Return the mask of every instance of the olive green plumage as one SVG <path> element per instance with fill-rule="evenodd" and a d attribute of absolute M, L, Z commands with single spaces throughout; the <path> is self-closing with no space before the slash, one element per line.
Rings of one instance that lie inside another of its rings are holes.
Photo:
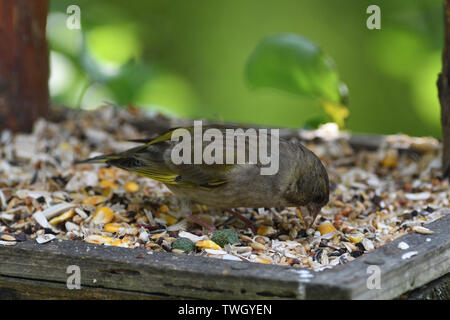
<path fill-rule="evenodd" d="M 279 138 L 279 171 L 273 175 L 261 175 L 260 169 L 265 166 L 259 162 L 252 164 L 174 164 L 171 157 L 172 150 L 178 142 L 171 140 L 171 135 L 175 131 L 171 130 L 153 140 L 143 141 L 143 145 L 115 154 L 96 157 L 82 161 L 82 163 L 104 163 L 134 172 L 137 174 L 163 182 L 177 196 L 181 199 L 190 200 L 216 208 L 258 207 L 302 207 L 302 212 L 314 218 L 329 199 L 329 186 L 328 175 L 321 161 L 309 150 L 299 143 Z M 202 129 L 216 128 L 225 134 L 226 129 L 236 129 L 237 127 L 225 125 L 204 125 Z M 247 151 L 252 148 L 251 144 L 246 143 Z M 190 132 L 194 131 L 192 127 L 185 127 Z M 203 142 L 203 147 L 207 146 L 211 142 Z M 224 138 L 224 153 L 225 155 L 226 143 Z M 269 150 L 271 136 L 269 131 Z"/>

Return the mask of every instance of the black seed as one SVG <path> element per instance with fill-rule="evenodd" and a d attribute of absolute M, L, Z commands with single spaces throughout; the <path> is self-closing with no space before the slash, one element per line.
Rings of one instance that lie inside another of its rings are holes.
<path fill-rule="evenodd" d="M 365 249 L 362 243 L 361 242 L 357 242 L 359 243 L 356 243 L 356 245 L 359 249 L 360 251 L 364 252 L 365 250 Z"/>
<path fill-rule="evenodd" d="M 372 198 L 372 202 L 377 205 L 381 202 L 382 198 L 377 195 L 376 195 Z"/>
<path fill-rule="evenodd" d="M 351 256 L 355 258 L 356 258 L 362 255 L 364 253 L 360 251 L 354 251 L 350 253 Z"/>
<path fill-rule="evenodd" d="M 169 231 L 168 233 L 170 237 L 177 237 L 178 233 L 177 231 Z"/>
<path fill-rule="evenodd" d="M 328 257 L 339 256 L 342 254 L 339 250 L 335 250 L 337 251 L 334 251 L 328 254 Z"/>
<path fill-rule="evenodd" d="M 68 180 L 65 178 L 58 176 L 53 176 L 55 177 L 51 177 L 51 178 L 54 182 L 63 186 L 65 186 L 67 184 Z"/>
<path fill-rule="evenodd" d="M 31 235 L 33 232 L 33 230 L 31 226 L 28 226 L 24 231 L 25 234 Z"/>
<path fill-rule="evenodd" d="M 428 206 L 427 207 L 425 210 L 426 211 L 429 213 L 431 213 L 435 211 L 436 210 Z"/>
<path fill-rule="evenodd" d="M 21 234 L 16 234 L 15 237 L 17 241 L 25 241 L 26 239 L 26 235 L 23 233 L 19 233 Z"/>
<path fill-rule="evenodd" d="M 38 178 L 39 171 L 37 170 L 36 169 L 31 180 L 29 184 L 32 185 L 36 183 Z"/>
<path fill-rule="evenodd" d="M 20 166 L 20 162 L 16 160 L 8 160 L 8 163 L 12 166 Z"/>
<path fill-rule="evenodd" d="M 137 214 L 137 212 L 133 210 L 132 210 L 128 212 L 127 216 L 130 218 L 134 218 Z"/>
<path fill-rule="evenodd" d="M 49 228 L 44 228 L 46 234 L 51 234 L 56 235 L 58 234 L 51 229 Z"/>
<path fill-rule="evenodd" d="M 313 260 L 314 258 L 314 261 L 320 262 L 321 261 L 322 253 L 323 255 L 323 251 L 324 250 L 320 249 L 314 254 Z"/>
<path fill-rule="evenodd" d="M 45 199 L 42 195 L 41 197 L 37 198 L 36 199 L 37 202 L 41 203 L 45 203 Z"/>
<path fill-rule="evenodd" d="M 321 239 L 319 246 L 320 247 L 328 247 L 328 241 L 330 240 L 326 239 Z"/>

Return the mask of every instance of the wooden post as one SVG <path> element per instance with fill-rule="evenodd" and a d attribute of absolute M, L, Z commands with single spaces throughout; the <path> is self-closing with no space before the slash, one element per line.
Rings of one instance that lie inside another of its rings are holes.
<path fill-rule="evenodd" d="M 34 122 L 38 117 L 47 115 L 49 108 L 48 80 L 49 72 L 48 51 L 46 39 L 46 24 L 48 5 L 48 0 L 0 0 L 0 129 L 9 128 L 15 131 L 30 131 Z"/>
<path fill-rule="evenodd" d="M 439 76 L 438 83 L 439 96 L 441 107 L 441 119 L 443 134 L 443 175 L 450 178 L 450 0 L 444 0 L 444 26 L 445 32 L 443 56 L 443 67 L 442 72 Z"/>

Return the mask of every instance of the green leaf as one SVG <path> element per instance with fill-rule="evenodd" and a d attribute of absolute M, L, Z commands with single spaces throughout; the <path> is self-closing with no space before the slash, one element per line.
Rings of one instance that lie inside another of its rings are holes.
<path fill-rule="evenodd" d="M 267 36 L 258 44 L 250 56 L 246 68 L 246 75 L 249 83 L 253 88 L 269 87 L 283 90 L 310 98 L 316 98 L 334 104 L 346 105 L 347 93 L 345 85 L 340 80 L 336 69 L 333 60 L 314 43 L 304 37 L 294 34 L 289 34 L 285 33 Z M 347 114 L 341 110 L 339 114 L 338 118 L 342 119 Z M 335 108 L 326 108 L 323 103 L 325 113 L 331 110 L 335 113 Z M 336 115 L 328 113 L 334 120 Z"/>
<path fill-rule="evenodd" d="M 321 125 L 327 122 L 326 120 L 327 120 L 325 116 L 323 115 L 319 116 L 317 116 L 310 118 L 304 122 L 303 127 L 301 128 L 305 129 L 310 130 L 316 129 Z"/>

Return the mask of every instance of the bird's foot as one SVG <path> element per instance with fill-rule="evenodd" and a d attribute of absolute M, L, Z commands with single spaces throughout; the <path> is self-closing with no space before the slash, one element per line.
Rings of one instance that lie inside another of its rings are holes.
<path fill-rule="evenodd" d="M 249 219 L 237 212 L 232 209 L 227 209 L 226 211 L 228 212 L 239 219 L 245 223 L 245 225 L 246 229 L 248 226 L 256 235 L 257 231 L 257 228 L 255 223 Z"/>

